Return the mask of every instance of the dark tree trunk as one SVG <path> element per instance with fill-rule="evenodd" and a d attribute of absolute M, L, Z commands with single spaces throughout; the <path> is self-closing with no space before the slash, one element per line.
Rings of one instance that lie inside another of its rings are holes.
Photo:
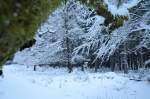
<path fill-rule="evenodd" d="M 3 74 L 3 71 L 1 69 L 0 71 L 0 76 L 4 75 Z"/>

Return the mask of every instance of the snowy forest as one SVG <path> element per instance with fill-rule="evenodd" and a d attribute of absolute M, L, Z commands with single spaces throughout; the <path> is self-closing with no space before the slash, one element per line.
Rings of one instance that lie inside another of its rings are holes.
<path fill-rule="evenodd" d="M 150 0 L 23 0 L 0 0 L 0 99 L 75 99 L 145 99 L 149 99 L 150 85 Z"/>

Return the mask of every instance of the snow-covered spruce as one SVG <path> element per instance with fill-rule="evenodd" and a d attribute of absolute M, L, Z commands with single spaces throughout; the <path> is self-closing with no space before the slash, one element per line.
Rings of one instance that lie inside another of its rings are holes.
<path fill-rule="evenodd" d="M 100 33 L 103 27 L 105 26 L 101 25 L 104 21 L 104 18 L 100 16 L 94 15 L 93 16 L 93 11 L 90 11 L 89 8 L 84 5 L 82 5 L 78 2 L 75 2 L 71 0 L 66 5 L 59 8 L 51 15 L 49 17 L 46 23 L 44 23 L 38 31 L 35 37 L 36 41 L 35 45 L 33 47 L 25 49 L 25 50 L 17 52 L 13 60 L 15 63 L 29 65 L 54 65 L 56 66 L 61 65 L 65 66 L 66 61 L 65 52 L 66 49 L 64 45 L 64 40 L 66 35 L 65 32 L 66 32 L 64 24 L 67 24 L 67 30 L 68 34 L 67 35 L 71 42 L 70 47 L 71 45 L 72 51 L 71 53 L 74 53 L 74 49 L 83 44 L 92 41 L 98 41 L 99 38 L 102 37 Z M 73 57 L 71 58 L 74 58 L 74 54 Z"/>

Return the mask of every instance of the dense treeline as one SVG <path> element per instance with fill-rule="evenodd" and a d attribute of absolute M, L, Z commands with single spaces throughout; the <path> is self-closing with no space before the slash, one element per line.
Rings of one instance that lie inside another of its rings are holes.
<path fill-rule="evenodd" d="M 79 47 L 74 49 L 72 53 L 73 53 L 72 57 L 74 67 L 75 66 L 81 66 L 83 67 L 86 63 L 86 67 L 93 68 L 95 68 L 95 72 L 99 69 L 106 68 L 108 68 L 113 71 L 116 70 L 122 70 L 126 73 L 130 70 L 137 70 L 140 68 L 149 68 L 150 66 L 150 59 L 149 61 L 150 52 L 149 47 L 150 49 L 149 42 L 149 29 L 146 29 L 146 27 L 136 25 L 138 24 L 136 23 L 141 23 L 146 25 L 150 25 L 146 21 L 150 19 L 145 16 L 149 16 L 145 13 L 149 13 L 149 5 L 150 3 L 145 0 L 142 3 L 142 1 L 136 6 L 132 8 L 130 8 L 130 14 L 129 16 L 130 18 L 128 22 L 125 23 L 127 24 L 123 26 L 123 24 L 125 20 L 128 20 L 128 16 L 116 16 L 112 15 L 112 13 L 108 11 L 107 5 L 103 3 L 103 0 L 78 0 L 85 4 L 91 7 L 88 10 L 93 11 L 91 8 L 95 9 L 96 13 L 96 15 L 94 12 L 93 16 L 97 15 L 105 17 L 104 26 L 108 28 L 109 32 L 103 31 L 99 32 L 99 35 L 101 32 L 105 35 L 104 40 L 100 37 L 96 40 L 97 39 L 94 39 L 85 43 L 86 42 L 75 45 Z M 118 0 L 117 8 L 118 7 L 119 9 L 119 5 L 121 5 L 122 0 Z M 115 42 L 119 39 L 121 41 L 117 42 Z M 81 27 L 86 28 L 86 25 Z M 122 25 L 123 27 L 119 29 L 117 28 L 121 27 Z M 89 17 L 93 17 L 90 14 Z M 140 9 L 145 9 L 144 11 Z M 138 20 L 139 16 L 140 14 L 140 20 L 139 18 Z M 119 31 L 114 31 L 116 29 Z M 144 42 L 145 38 L 147 38 L 146 41 L 145 40 Z M 115 34 L 117 35 L 112 35 Z"/>

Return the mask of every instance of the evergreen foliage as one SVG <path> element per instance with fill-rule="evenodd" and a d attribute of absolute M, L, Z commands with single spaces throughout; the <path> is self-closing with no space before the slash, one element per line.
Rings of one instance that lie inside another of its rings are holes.
<path fill-rule="evenodd" d="M 6 62 L 7 59 L 12 56 L 17 49 L 27 41 L 32 40 L 38 27 L 39 27 L 41 23 L 45 21 L 50 13 L 56 8 L 58 7 L 61 1 L 62 0 L 0 0 L 0 65 L 1 65 Z"/>
<path fill-rule="evenodd" d="M 109 33 L 110 33 L 114 30 L 122 26 L 125 20 L 126 22 L 128 20 L 128 16 L 116 16 L 112 15 L 112 14 L 109 10 L 108 12 L 108 8 L 106 4 L 105 5 L 103 0 L 81 0 L 81 2 L 85 4 L 94 9 L 95 9 L 95 10 L 99 16 L 103 16 L 105 19 L 104 25 L 107 26 L 109 26 Z M 119 4 L 122 2 L 119 0 L 118 3 L 118 7 L 119 9 Z"/>

